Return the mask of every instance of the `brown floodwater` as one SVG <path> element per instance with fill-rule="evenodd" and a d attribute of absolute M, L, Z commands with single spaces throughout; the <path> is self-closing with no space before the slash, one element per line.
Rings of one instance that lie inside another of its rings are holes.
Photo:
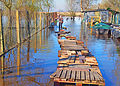
<path fill-rule="evenodd" d="M 53 81 L 49 76 L 56 71 L 57 67 L 58 55 L 58 50 L 60 50 L 60 47 L 57 41 L 57 34 L 53 33 L 55 29 L 55 31 L 58 30 L 58 26 L 55 26 L 55 27 L 53 31 L 53 29 L 49 29 L 43 30 L 44 31 L 38 33 L 29 39 L 24 43 L 5 54 L 5 56 L 1 57 L 1 61 L 0 62 L 1 68 L 0 73 L 1 71 L 0 78 L 0 86 L 54 86 L 54 82 Z M 75 21 L 73 21 L 69 18 L 67 21 L 65 16 L 63 26 L 67 27 L 71 32 L 71 35 L 74 36 L 83 41 L 93 55 L 96 57 L 99 64 L 99 67 L 103 76 L 105 80 L 106 86 L 120 86 L 120 43 L 115 39 L 111 39 L 113 38 L 108 36 L 102 35 L 92 35 L 90 34 L 90 30 L 87 28 L 85 23 L 81 23 L 81 18 L 77 17 L 76 17 Z M 2 69 L 2 66 L 4 66 L 4 69 Z"/>

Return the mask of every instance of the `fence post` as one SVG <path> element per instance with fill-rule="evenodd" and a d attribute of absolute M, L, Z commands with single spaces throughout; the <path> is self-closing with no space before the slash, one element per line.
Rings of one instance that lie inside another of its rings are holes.
<path fill-rule="evenodd" d="M 44 13 L 44 30 L 45 28 L 45 19 L 46 15 L 45 17 L 46 13 Z"/>
<path fill-rule="evenodd" d="M 20 11 L 16 10 L 16 27 L 17 39 L 17 43 L 20 44 L 20 27 L 19 16 L 19 12 Z M 18 44 L 17 53 L 17 75 L 20 75 L 20 46 Z"/>
<path fill-rule="evenodd" d="M 92 30 L 93 24 L 93 18 L 91 18 L 91 35 L 93 30 L 93 28 Z"/>
<path fill-rule="evenodd" d="M 35 11 L 34 16 L 35 22 L 34 20 L 35 24 L 35 32 L 37 32 L 37 11 L 36 13 Z"/>
<path fill-rule="evenodd" d="M 17 51 L 17 75 L 20 75 L 20 46 L 18 46 Z"/>
<path fill-rule="evenodd" d="M 49 25 L 49 16 L 48 18 L 49 14 L 48 12 L 47 15 L 47 28 Z"/>
<path fill-rule="evenodd" d="M 16 28 L 17 38 L 17 42 L 19 45 L 20 41 L 20 36 L 19 23 L 19 12 L 20 11 L 16 10 Z"/>
<path fill-rule="evenodd" d="M 42 13 L 40 11 L 40 30 L 42 30 Z"/>
<path fill-rule="evenodd" d="M 42 31 L 40 31 L 40 47 L 41 49 L 42 41 Z"/>

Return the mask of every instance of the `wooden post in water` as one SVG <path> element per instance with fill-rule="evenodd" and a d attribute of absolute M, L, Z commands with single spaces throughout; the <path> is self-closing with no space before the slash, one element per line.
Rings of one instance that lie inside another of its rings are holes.
<path fill-rule="evenodd" d="M 114 15 L 112 13 L 112 18 L 111 23 L 114 24 Z"/>
<path fill-rule="evenodd" d="M 116 24 L 116 14 L 114 14 L 114 24 Z"/>
<path fill-rule="evenodd" d="M 37 34 L 35 34 L 35 38 L 34 43 L 35 41 L 34 48 L 34 53 L 38 52 L 37 51 Z"/>
<path fill-rule="evenodd" d="M 42 41 L 42 31 L 40 31 L 40 47 L 41 49 Z"/>
<path fill-rule="evenodd" d="M 46 21 L 45 16 L 46 18 L 46 14 L 44 12 L 44 40 L 45 40 L 45 27 Z M 44 41 L 44 42 L 45 42 L 45 41 Z"/>
<path fill-rule="evenodd" d="M 42 30 L 42 13 L 40 11 L 40 30 Z"/>
<path fill-rule="evenodd" d="M 4 34 L 3 30 L 2 17 L 2 10 L 0 8 L 0 42 L 1 46 L 0 44 L 0 50 L 1 54 L 0 55 L 4 53 L 4 48 L 5 50 L 4 45 L 4 36 L 3 32 Z M 2 56 L 1 58 L 1 62 L 2 66 L 1 64 L 2 68 L 2 72 L 4 68 L 4 56 Z"/>
<path fill-rule="evenodd" d="M 91 18 L 91 35 L 92 33 L 92 32 L 93 28 L 92 30 L 93 24 L 93 18 Z"/>
<path fill-rule="evenodd" d="M 111 12 L 108 12 L 109 16 L 108 17 L 108 22 L 111 23 Z"/>
<path fill-rule="evenodd" d="M 3 32 L 2 19 L 2 10 L 0 8 L 0 55 L 4 53 L 4 37 Z M 3 86 L 4 86 L 4 79 L 3 81 L 4 73 L 4 54 L 1 58 L 0 56 L 1 62 L 1 70 L 0 81 L 0 85 Z"/>
<path fill-rule="evenodd" d="M 47 18 L 47 28 L 49 25 L 49 16 L 48 18 L 49 14 L 48 12 L 46 16 Z"/>
<path fill-rule="evenodd" d="M 19 23 L 19 12 L 20 11 L 16 10 L 16 28 L 17 38 L 17 42 L 19 45 L 20 41 L 20 36 Z"/>
<path fill-rule="evenodd" d="M 99 15 L 99 24 L 101 21 L 101 17 Z"/>
<path fill-rule="evenodd" d="M 117 16 L 117 25 L 119 22 L 119 13 Z"/>
<path fill-rule="evenodd" d="M 17 75 L 20 75 L 20 44 L 17 49 Z"/>
<path fill-rule="evenodd" d="M 45 26 L 46 20 L 45 19 L 46 15 L 45 17 L 46 14 L 44 12 L 44 28 L 45 30 Z"/>
<path fill-rule="evenodd" d="M 35 20 L 34 19 L 35 28 L 35 32 L 37 32 L 37 12 L 34 13 L 34 18 Z"/>

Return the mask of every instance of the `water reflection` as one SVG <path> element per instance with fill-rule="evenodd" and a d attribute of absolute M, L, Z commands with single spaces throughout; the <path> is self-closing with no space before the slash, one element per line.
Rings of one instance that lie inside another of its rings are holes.
<path fill-rule="evenodd" d="M 23 44 L 22 45 L 15 48 L 4 56 L 2 61 L 2 56 L 0 60 L 1 60 L 0 65 L 1 63 L 0 85 L 3 86 L 22 86 L 20 85 L 27 86 L 53 86 L 54 84 L 53 79 L 52 81 L 49 77 L 52 73 L 56 71 L 58 58 L 58 52 L 56 51 L 61 50 L 57 41 L 57 37 L 51 29 L 44 29 L 44 30 L 35 35 Z M 81 23 L 81 19 L 77 18 L 76 17 L 74 22 L 69 19 L 64 21 L 64 26 L 65 26 L 71 31 L 71 35 L 76 36 L 78 40 L 82 40 L 89 49 L 92 54 L 96 57 L 99 64 L 99 67 L 105 80 L 106 84 L 106 86 L 119 86 L 120 84 L 120 43 L 116 40 L 104 35 L 91 35 L 90 33 L 90 29 L 85 26 L 87 25 L 83 22 L 84 23 Z M 21 32 L 22 36 L 24 37 L 25 33 L 24 35 L 26 29 L 22 29 Z M 4 68 L 4 70 L 1 69 Z M 4 79 L 2 78 L 3 76 L 4 78 Z"/>
<path fill-rule="evenodd" d="M 5 55 L 5 59 L 3 61 L 1 56 L 1 66 L 2 66 L 2 61 L 4 65 L 5 63 L 3 72 L 2 74 L 2 69 L 3 67 L 1 67 L 1 77 L 0 76 L 1 81 L 1 85 L 4 86 L 9 86 L 13 85 L 17 86 L 21 85 L 26 86 L 53 86 L 53 84 L 54 84 L 52 80 L 50 80 L 49 75 L 55 71 L 57 66 L 57 54 L 56 50 L 60 49 L 59 48 L 57 41 L 57 37 L 53 34 L 55 33 L 50 31 L 52 30 L 47 29 L 43 29 L 45 30 L 39 32 L 39 33 L 35 35 L 23 44 L 22 45 L 15 48 L 9 52 Z M 24 31 L 21 31 L 21 35 L 22 33 Z M 2 78 L 4 75 L 4 79 Z M 54 49 L 51 48 L 55 47 L 54 48 Z M 53 53 L 53 55 L 50 54 Z M 54 45 L 51 45 L 52 44 Z"/>
<path fill-rule="evenodd" d="M 17 75 L 20 75 L 20 46 L 18 46 L 17 51 Z"/>
<path fill-rule="evenodd" d="M 111 36 L 107 35 L 99 35 L 89 34 L 91 33 L 89 27 L 88 29 L 85 22 L 82 22 L 81 24 L 81 20 L 78 19 L 80 18 L 76 18 L 74 23 L 70 20 L 65 21 L 64 26 L 66 26 L 71 32 L 72 30 L 71 35 L 76 36 L 77 36 L 77 39 L 84 41 L 85 44 L 93 55 L 96 57 L 99 64 L 99 67 L 105 80 L 106 86 L 120 86 L 120 58 L 120 42 L 119 42 L 115 39 L 111 38 Z"/>

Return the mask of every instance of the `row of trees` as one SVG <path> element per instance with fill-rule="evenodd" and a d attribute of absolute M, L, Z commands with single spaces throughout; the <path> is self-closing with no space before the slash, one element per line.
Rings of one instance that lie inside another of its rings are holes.
<path fill-rule="evenodd" d="M 101 9 L 105 9 L 109 8 L 113 10 L 120 11 L 120 0 L 102 0 L 101 2 L 98 0 L 66 0 L 68 9 L 68 11 L 75 11 L 73 12 L 78 11 L 82 11 L 94 9 L 99 9 L 97 8 Z"/>
<path fill-rule="evenodd" d="M 13 9 L 24 10 L 28 10 L 33 12 L 34 11 L 48 11 L 48 13 L 53 6 L 53 0 L 0 0 L 0 3 L 1 1 L 5 8 L 6 8 L 10 10 Z"/>
<path fill-rule="evenodd" d="M 120 11 L 120 0 L 102 0 L 101 5 L 100 3 L 99 8 L 104 9 L 111 9 L 116 11 Z"/>
<path fill-rule="evenodd" d="M 93 6 L 97 3 L 98 3 L 99 0 L 66 0 L 68 9 L 68 11 L 75 11 L 73 12 L 78 11 L 83 11 L 87 10 L 92 9 Z"/>
<path fill-rule="evenodd" d="M 84 11 L 98 9 L 109 9 L 117 11 L 120 11 L 120 0 L 100 0 L 102 1 L 98 0 L 66 0 L 67 4 L 67 8 L 70 13 L 71 11 L 71 16 L 75 16 L 75 12 L 80 11 Z"/>
<path fill-rule="evenodd" d="M 80 11 L 91 10 L 92 8 L 95 4 L 96 2 L 97 4 L 98 0 L 66 0 L 67 6 L 68 11 L 72 14 L 70 14 L 73 18 L 73 20 L 75 16 L 75 12 Z"/>
<path fill-rule="evenodd" d="M 3 9 L 6 16 L 8 16 L 8 25 L 11 29 L 12 23 L 12 14 L 14 13 L 12 13 L 14 10 L 25 11 L 23 12 L 28 11 L 30 15 L 30 16 L 34 14 L 34 12 L 38 11 L 43 12 L 44 11 L 48 12 L 52 9 L 53 5 L 53 0 L 0 0 L 2 6 L 0 6 L 4 8 L 0 8 L 1 9 Z"/>

